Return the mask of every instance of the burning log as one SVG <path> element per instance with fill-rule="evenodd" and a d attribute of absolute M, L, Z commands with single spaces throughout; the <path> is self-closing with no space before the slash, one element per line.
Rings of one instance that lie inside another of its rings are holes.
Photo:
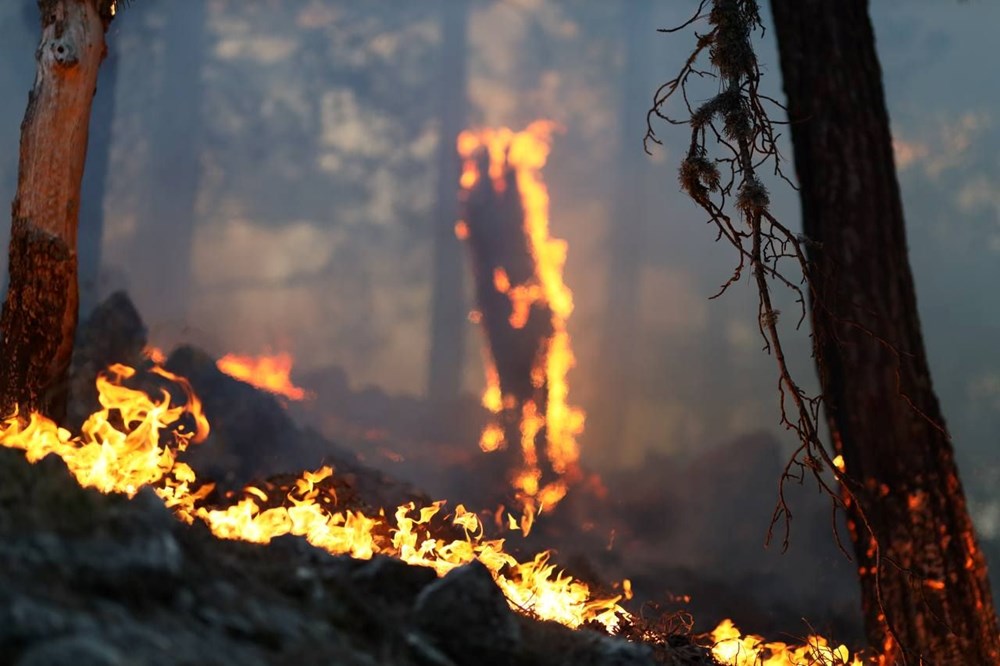
<path fill-rule="evenodd" d="M 489 347 L 488 382 L 483 404 L 498 416 L 498 423 L 486 428 L 479 444 L 485 452 L 504 450 L 518 499 L 530 515 L 543 506 L 552 507 L 562 499 L 570 483 L 579 479 L 577 435 L 583 430 L 583 413 L 567 404 L 566 374 L 574 362 L 565 323 L 572 309 L 572 295 L 561 279 L 566 250 L 565 242 L 551 239 L 548 233 L 548 194 L 537 173 L 547 160 L 552 123 L 538 121 L 519 134 L 506 129 L 463 133 L 459 138 L 459 151 L 465 161 L 461 182 L 464 192 L 464 216 L 456 228 L 457 235 L 468 242 L 479 310 L 474 317 L 481 324 Z"/>
<path fill-rule="evenodd" d="M 41 0 L 42 34 L 37 53 L 37 74 L 22 125 L 18 186 L 13 205 L 9 264 L 10 282 L 0 324 L 0 412 L 7 416 L 19 409 L 25 414 L 38 409 L 58 419 L 64 418 L 67 398 L 66 375 L 71 359 L 78 304 L 76 243 L 81 183 L 84 166 L 92 100 L 105 47 L 104 34 L 114 14 L 114 0 Z"/>

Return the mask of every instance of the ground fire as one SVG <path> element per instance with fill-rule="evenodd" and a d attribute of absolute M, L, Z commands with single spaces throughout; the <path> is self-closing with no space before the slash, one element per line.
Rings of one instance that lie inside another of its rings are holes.
<path fill-rule="evenodd" d="M 514 609 L 574 627 L 593 621 L 612 631 L 631 615 L 618 603 L 629 596 L 627 580 L 622 594 L 611 597 L 595 596 L 587 585 L 561 572 L 546 551 L 522 563 L 506 551 L 504 538 L 490 538 L 477 514 L 457 505 L 444 521 L 444 501 L 417 508 L 413 503 L 370 514 L 339 510 L 336 493 L 323 485 L 335 472 L 329 467 L 304 472 L 288 487 L 250 486 L 222 501 L 209 501 L 214 485 L 199 481 L 193 468 L 177 459 L 189 445 L 198 445 L 209 433 L 210 425 L 201 410 L 200 401 L 185 380 L 153 363 L 143 371 L 116 364 L 97 379 L 101 408 L 87 420 L 76 436 L 36 413 L 27 420 L 13 417 L 0 426 L 0 445 L 22 450 L 33 463 L 52 453 L 60 457 L 81 485 L 130 496 L 149 485 L 181 521 L 203 521 L 217 537 L 263 543 L 288 533 L 305 537 L 310 543 L 329 552 L 365 559 L 381 554 L 433 569 L 439 576 L 476 559 L 485 565 Z M 737 666 L 861 665 L 843 646 L 831 647 L 823 637 L 810 637 L 802 647 L 766 641 L 757 636 L 743 636 L 727 619 L 711 633 L 712 653 L 721 663 Z M 139 380 L 159 385 L 151 394 L 128 385 Z M 461 533 L 457 539 L 433 536 L 450 527 Z"/>

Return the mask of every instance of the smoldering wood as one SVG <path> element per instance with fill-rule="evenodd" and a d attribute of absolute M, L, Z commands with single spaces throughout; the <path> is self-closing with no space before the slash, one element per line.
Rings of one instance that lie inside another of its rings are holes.
<path fill-rule="evenodd" d="M 36 78 L 22 125 L 17 193 L 12 208 L 9 284 L 0 324 L 0 410 L 8 416 L 17 408 L 23 414 L 37 409 L 59 420 L 64 416 L 66 401 L 66 372 L 70 362 L 77 318 L 78 298 L 76 254 L 78 214 L 91 108 L 99 67 L 105 53 L 104 33 L 107 26 L 107 3 L 94 0 L 50 0 L 38 3 L 42 14 L 42 32 L 37 54 Z"/>
<path fill-rule="evenodd" d="M 552 311 L 543 299 L 532 304 L 526 322 L 519 329 L 510 324 L 513 306 L 509 295 L 498 290 L 494 281 L 496 270 L 504 270 L 512 287 L 529 284 L 536 279 L 536 266 L 525 227 L 525 214 L 514 170 L 507 164 L 503 170 L 503 188 L 498 188 L 488 175 L 488 155 L 484 152 L 478 157 L 480 178 L 468 193 L 463 218 L 468 228 L 468 241 L 475 284 L 475 293 L 482 325 L 497 372 L 502 395 L 506 402 L 500 416 L 505 435 L 507 458 L 513 469 L 520 465 L 521 433 L 519 427 L 523 406 L 531 400 L 541 416 L 546 412 L 548 387 L 544 382 L 538 385 L 531 370 L 547 352 L 548 342 L 553 334 Z M 536 450 L 544 451 L 545 431 L 543 426 L 536 438 Z M 548 471 L 543 467 L 543 479 L 549 478 Z"/>

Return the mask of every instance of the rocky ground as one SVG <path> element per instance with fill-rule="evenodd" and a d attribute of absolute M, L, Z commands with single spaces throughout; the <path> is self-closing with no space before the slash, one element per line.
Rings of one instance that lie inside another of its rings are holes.
<path fill-rule="evenodd" d="M 469 664 L 635 665 L 712 663 L 682 637 L 656 647 L 528 619 L 512 611 L 484 567 L 474 562 L 438 580 L 432 571 L 385 558 L 363 561 L 329 555 L 294 537 L 279 538 L 266 547 L 215 539 L 202 525 L 186 526 L 175 519 L 151 491 L 142 491 L 132 500 L 78 487 L 61 461 L 52 456 L 32 466 L 19 451 L 0 449 L 0 666 L 236 665 L 383 664 L 442 666 Z"/>

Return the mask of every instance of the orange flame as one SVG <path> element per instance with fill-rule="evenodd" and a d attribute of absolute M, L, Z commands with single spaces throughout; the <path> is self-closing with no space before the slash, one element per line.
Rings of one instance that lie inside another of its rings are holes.
<path fill-rule="evenodd" d="M 234 378 L 293 401 L 303 401 L 308 395 L 306 391 L 294 385 L 290 377 L 294 360 L 290 353 L 282 352 L 275 354 L 266 354 L 254 357 L 231 354 L 227 354 L 217 361 L 218 369 Z"/>
<path fill-rule="evenodd" d="M 478 516 L 460 505 L 455 508 L 451 522 L 465 533 L 461 540 L 436 539 L 429 530 L 430 520 L 442 513 L 443 501 L 419 509 L 412 503 L 401 505 L 388 517 L 383 510 L 372 516 L 349 510 L 338 511 L 336 493 L 318 485 L 334 473 L 330 466 L 304 473 L 290 488 L 277 491 L 251 486 L 244 489 L 241 500 L 228 507 L 214 508 L 203 503 L 213 486 L 199 485 L 193 469 L 175 458 L 189 443 L 202 441 L 210 431 L 199 402 L 185 380 L 157 367 L 151 372 L 178 385 L 185 395 L 185 404 L 173 405 L 166 389 L 156 398 L 122 384 L 136 373 L 126 366 L 114 365 L 97 382 L 101 409 L 90 416 L 76 438 L 44 417 L 33 413 L 25 426 L 16 415 L 0 424 L 0 445 L 23 450 L 32 463 L 52 452 L 61 457 L 81 485 L 132 496 L 144 485 L 150 485 L 178 517 L 188 522 L 201 519 L 217 537 L 263 543 L 285 534 L 303 535 L 309 542 L 332 553 L 367 559 L 380 553 L 433 569 L 440 575 L 477 558 L 489 569 L 513 607 L 573 627 L 594 620 L 613 630 L 625 612 L 618 604 L 621 597 L 595 598 L 587 585 L 564 574 L 550 560 L 548 551 L 522 563 L 504 550 L 504 539 L 488 539 Z M 522 518 L 522 531 L 529 531 L 531 518 Z"/>
<path fill-rule="evenodd" d="M 524 328 L 534 303 L 544 303 L 552 312 L 553 334 L 531 375 L 535 386 L 548 385 L 548 394 L 544 416 L 535 413 L 535 405 L 523 405 L 522 436 L 524 467 L 517 475 L 514 483 L 527 507 L 554 507 L 566 493 L 567 481 L 562 478 L 540 488 L 541 473 L 533 442 L 528 443 L 528 433 L 546 427 L 546 457 L 555 472 L 563 477 L 575 472 L 579 457 L 578 437 L 584 429 L 585 414 L 581 409 L 569 405 L 567 374 L 576 363 L 565 323 L 573 311 L 572 293 L 562 278 L 567 252 L 567 242 L 549 236 L 549 195 L 540 173 L 547 160 L 555 124 L 549 121 L 536 121 L 519 133 L 503 128 L 461 132 L 456 146 L 464 161 L 460 186 L 469 191 L 482 177 L 475 157 L 484 148 L 489 154 L 488 176 L 497 192 L 505 189 L 504 170 L 508 167 L 514 171 L 525 214 L 524 227 L 535 266 L 535 276 L 525 284 L 512 284 L 502 267 L 493 274 L 494 288 L 510 298 L 512 309 L 509 323 L 514 328 Z M 502 404 L 498 377 L 492 363 L 487 362 L 487 385 L 482 404 L 497 414 Z M 495 450 L 503 445 L 502 438 L 497 442 L 497 428 L 488 426 L 480 442 L 482 450 Z M 469 236 L 466 224 L 462 238 Z"/>

